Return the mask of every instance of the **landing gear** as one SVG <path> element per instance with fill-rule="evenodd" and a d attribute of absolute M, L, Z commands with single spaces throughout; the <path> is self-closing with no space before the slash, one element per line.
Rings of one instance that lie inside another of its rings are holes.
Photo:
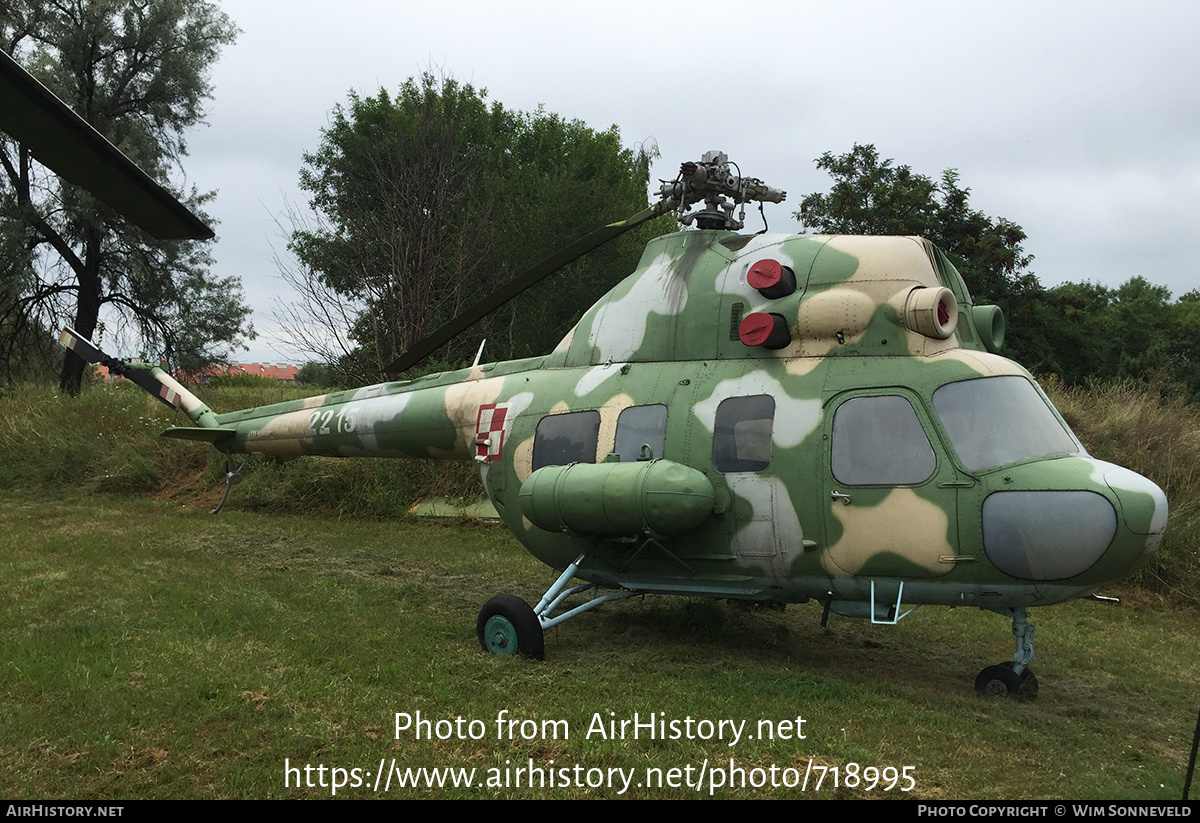
<path fill-rule="evenodd" d="M 1024 699 L 1032 699 L 1037 696 L 1039 685 L 1036 677 L 1028 665 L 1033 656 L 1033 643 L 1034 627 L 1027 622 L 1027 610 L 1023 607 L 996 611 L 1012 619 L 1016 649 L 1013 660 L 987 667 L 976 677 L 975 688 L 978 695 L 992 697 L 1018 697 Z"/>
<path fill-rule="evenodd" d="M 1018 697 L 1026 699 L 1032 699 L 1036 697 L 1038 693 L 1039 685 L 1038 681 L 1031 668 L 1025 666 L 1019 674 L 1020 682 L 1017 693 Z M 1011 662 L 1004 662 L 1001 666 L 1012 669 L 1015 664 Z"/>
<path fill-rule="evenodd" d="M 488 601 L 481 610 L 477 620 L 477 635 L 483 650 L 494 654 L 513 655 L 519 654 L 539 660 L 544 658 L 544 636 L 542 627 L 532 608 L 523 600 L 510 594 L 500 594 Z"/>
<path fill-rule="evenodd" d="M 224 491 L 220 500 L 216 507 L 209 514 L 217 514 L 223 507 L 233 486 L 239 484 L 244 479 L 242 473 L 249 461 L 251 455 L 247 455 L 238 469 L 234 470 L 232 466 L 232 456 L 226 453 L 226 479 Z"/>
<path fill-rule="evenodd" d="M 598 585 L 588 584 L 565 588 L 586 556 L 581 555 L 569 565 L 534 607 L 517 597 L 507 594 L 497 595 L 487 602 L 481 610 L 477 622 L 477 636 L 484 651 L 495 654 L 511 655 L 518 654 L 540 660 L 544 658 L 544 631 L 584 612 L 608 602 L 634 596 L 636 592 L 624 589 L 598 596 L 555 617 L 554 612 L 568 597 L 590 590 L 598 593 Z"/>
<path fill-rule="evenodd" d="M 975 688 L 978 695 L 990 697 L 1016 697 L 1024 699 L 1034 699 L 1037 695 L 1039 686 L 1038 681 L 1032 670 L 1026 666 L 1018 675 L 1014 670 L 1014 663 L 1006 662 L 1001 664 L 987 667 L 976 677 Z"/>
<path fill-rule="evenodd" d="M 1002 665 L 995 665 L 984 668 L 976 678 L 975 689 L 978 695 L 990 697 L 1004 697 L 1015 696 L 1019 690 L 1020 684 L 1020 677 L 1009 667 Z"/>

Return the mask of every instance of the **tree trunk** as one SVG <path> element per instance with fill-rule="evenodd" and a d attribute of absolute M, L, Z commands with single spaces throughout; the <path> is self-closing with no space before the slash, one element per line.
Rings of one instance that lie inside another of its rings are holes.
<path fill-rule="evenodd" d="M 77 280 L 79 285 L 74 330 L 87 339 L 92 339 L 97 325 L 101 302 L 100 253 L 100 241 L 98 232 L 89 231 L 85 244 L 85 254 L 82 269 L 76 272 Z M 68 350 L 65 356 L 60 379 L 60 390 L 72 397 L 80 394 L 86 362 L 73 351 Z"/>

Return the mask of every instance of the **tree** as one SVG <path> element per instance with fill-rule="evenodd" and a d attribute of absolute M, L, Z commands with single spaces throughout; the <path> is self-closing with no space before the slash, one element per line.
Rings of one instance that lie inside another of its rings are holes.
<path fill-rule="evenodd" d="M 212 260 L 204 246 L 189 242 L 153 240 L 89 194 L 59 180 L 38 166 L 27 147 L 0 139 L 0 252 L 4 284 L 0 291 L 0 332 L 6 333 L 2 363 L 10 361 L 30 334 L 41 335 L 65 320 L 86 337 L 95 336 L 105 306 L 120 320 L 117 337 L 134 336 L 146 355 L 163 354 L 183 368 L 195 368 L 228 357 L 228 346 L 253 335 L 237 278 L 215 279 L 207 272 Z M 0 9 L 0 45 L 105 137 L 160 182 L 168 182 L 169 173 L 186 154 L 185 132 L 200 121 L 211 90 L 207 71 L 222 47 L 233 42 L 237 30 L 216 6 L 196 0 L 14 0 Z M 63 363 L 59 384 L 68 393 L 78 393 L 85 363 L 69 352 Z M 211 197 L 192 190 L 183 202 L 197 213 Z"/>
<path fill-rule="evenodd" d="M 835 182 L 827 194 L 814 193 L 804 197 L 800 210 L 793 215 L 806 227 L 826 233 L 851 234 L 922 235 L 948 254 L 976 300 L 1000 305 L 1011 328 L 1005 343 L 1017 359 L 1034 368 L 1049 362 L 1050 354 L 1037 308 L 1045 291 L 1035 276 L 1027 270 L 1032 258 L 1021 248 L 1026 236 L 1020 225 L 1004 218 L 992 218 L 969 206 L 970 189 L 960 187 L 958 171 L 948 168 L 938 182 L 890 159 L 881 161 L 876 146 L 855 144 L 850 152 L 839 156 L 826 151 L 816 162 L 817 167 L 829 173 Z"/>
<path fill-rule="evenodd" d="M 1113 290 L 1099 284 L 1089 283 L 1065 283 L 1048 290 L 1043 303 L 1046 314 L 1053 319 L 1049 324 L 1053 356 L 1052 371 L 1063 377 L 1066 382 L 1076 384 L 1092 377 L 1106 379 L 1112 377 L 1113 344 L 1111 307 L 1113 302 Z"/>
<path fill-rule="evenodd" d="M 334 387 L 333 376 L 327 363 L 315 361 L 308 361 L 298 370 L 297 379 L 302 386 Z"/>
<path fill-rule="evenodd" d="M 1190 401 L 1200 403 L 1200 291 L 1193 290 L 1181 296 L 1171 308 L 1174 325 L 1167 366 L 1172 376 L 1187 387 Z"/>
<path fill-rule="evenodd" d="M 1151 283 L 1142 276 L 1134 276 L 1116 289 L 1090 283 L 1066 283 L 1047 290 L 1045 306 L 1055 320 L 1048 336 L 1055 354 L 1056 370 L 1068 383 L 1080 383 L 1092 379 L 1119 381 L 1135 380 L 1180 385 L 1191 399 L 1200 399 L 1200 293 L 1190 292 L 1172 304 L 1169 289 Z"/>
<path fill-rule="evenodd" d="M 284 275 L 301 293 L 301 303 L 282 308 L 297 347 L 336 363 L 344 381 L 377 378 L 393 358 L 464 307 L 583 233 L 646 208 L 650 155 L 622 148 L 617 127 L 600 132 L 541 110 L 531 114 L 508 110 L 472 86 L 428 73 L 405 82 L 394 95 L 382 90 L 372 98 L 352 94 L 347 105 L 337 107 L 316 151 L 306 155 L 300 185 L 309 193 L 313 216 L 288 215 L 293 263 L 283 265 Z M 470 341 L 457 341 L 446 356 L 453 363 L 472 356 L 481 336 L 487 336 L 489 360 L 546 351 L 569 329 L 579 311 L 599 295 L 598 285 L 631 270 L 646 234 L 624 237 L 554 278 L 552 299 L 531 292 L 490 318 Z"/>

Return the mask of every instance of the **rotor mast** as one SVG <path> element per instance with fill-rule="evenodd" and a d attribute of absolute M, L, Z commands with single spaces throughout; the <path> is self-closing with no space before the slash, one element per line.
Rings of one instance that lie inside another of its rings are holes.
<path fill-rule="evenodd" d="M 735 164 L 731 164 L 723 151 L 709 151 L 697 162 L 684 163 L 675 181 L 661 181 L 660 199 L 638 214 L 600 228 L 547 258 L 479 300 L 456 317 L 428 335 L 387 366 L 384 372 L 398 374 L 412 367 L 495 310 L 553 273 L 598 247 L 653 218 L 674 209 L 678 223 L 689 227 L 694 221 L 700 229 L 718 229 L 739 230 L 744 226 L 744 204 L 751 201 L 783 202 L 786 192 L 768 186 L 756 178 L 743 177 Z M 693 204 L 704 202 L 704 209 L 694 214 L 689 213 Z M 738 204 L 743 206 L 736 220 L 732 213 Z"/>

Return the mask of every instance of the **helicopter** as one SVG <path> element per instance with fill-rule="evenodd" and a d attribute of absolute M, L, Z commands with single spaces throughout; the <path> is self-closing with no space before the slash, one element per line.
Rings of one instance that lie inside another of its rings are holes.
<path fill-rule="evenodd" d="M 1016 645 L 1012 660 L 982 669 L 974 683 L 980 695 L 1033 697 L 1037 692 L 1029 609 L 1084 597 L 1137 569 L 1156 549 L 1166 529 L 1167 499 L 1145 476 L 1090 457 L 1028 371 L 1000 354 L 1006 326 L 998 307 L 974 304 L 962 277 L 945 254 L 922 237 L 743 234 L 746 204 L 783 201 L 785 192 L 743 175 L 723 152 L 712 151 L 661 184 L 658 201 L 635 216 L 601 227 L 485 297 L 397 359 L 387 371 L 402 373 L 497 307 L 592 249 L 647 220 L 673 211 L 682 230 L 651 240 L 635 270 L 593 305 L 549 355 L 467 368 L 219 415 L 161 368 L 109 357 L 84 336 L 65 328 L 59 340 L 88 362 L 103 364 L 187 415 L 193 425 L 168 428 L 163 436 L 209 444 L 227 455 L 225 498 L 242 476 L 231 455 L 428 458 L 476 461 L 488 497 L 506 526 L 532 555 L 561 573 L 535 605 L 505 592 L 484 603 L 475 624 L 484 652 L 544 657 L 544 631 L 607 603 L 648 594 L 717 598 L 766 604 L 819 602 L 823 626 L 831 613 L 893 625 L 923 605 L 979 607 L 1009 618 Z M 212 231 L 9 58 L 0 52 L 0 129 L 35 146 L 38 158 L 159 237 L 210 237 Z"/>
<path fill-rule="evenodd" d="M 1015 640 L 1013 660 L 984 668 L 974 682 L 979 694 L 1034 696 L 1032 608 L 1086 596 L 1133 571 L 1156 549 L 1166 529 L 1167 499 L 1157 484 L 1127 469 L 1091 458 L 1027 370 L 1000 355 L 1005 323 L 998 307 L 973 305 L 968 288 L 947 256 L 922 237 L 741 234 L 746 203 L 780 202 L 785 193 L 741 174 L 722 152 L 713 151 L 661 185 L 659 201 L 637 216 L 611 224 L 532 269 L 519 283 L 484 299 L 391 365 L 400 372 L 458 333 L 465 324 L 599 243 L 671 209 L 684 229 L 650 241 L 635 271 L 593 305 L 551 353 L 217 415 L 163 370 L 110 359 L 68 328 L 61 340 L 82 356 L 134 376 L 166 403 L 183 409 L 194 425 L 168 428 L 163 436 L 208 443 L 228 455 L 379 457 L 473 460 L 499 517 L 529 553 L 561 573 L 535 605 L 503 592 L 482 605 L 476 636 L 485 652 L 544 657 L 544 631 L 607 603 L 648 594 L 718 598 L 776 605 L 817 601 L 825 623 L 831 613 L 893 625 L 921 605 L 976 606 L 1009 618 Z M 226 489 L 241 476 L 228 464 Z"/>

